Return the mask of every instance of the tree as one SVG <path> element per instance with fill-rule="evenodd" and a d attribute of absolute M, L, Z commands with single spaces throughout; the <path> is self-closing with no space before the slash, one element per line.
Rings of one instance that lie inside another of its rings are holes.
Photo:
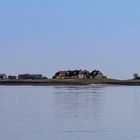
<path fill-rule="evenodd" d="M 139 77 L 138 73 L 134 73 L 133 76 L 134 79 L 139 79 Z"/>

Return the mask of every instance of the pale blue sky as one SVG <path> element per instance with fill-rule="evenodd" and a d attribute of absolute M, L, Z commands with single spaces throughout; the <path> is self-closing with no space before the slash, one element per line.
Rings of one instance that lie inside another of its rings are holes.
<path fill-rule="evenodd" d="M 140 1 L 138 0 L 115 0 L 117 1 L 109 0 L 21 0 L 23 1 L 15 0 L 4 0 L 0 2 L 0 59 L 0 73 L 14 74 L 23 73 L 42 73 L 45 75 L 52 76 L 56 71 L 66 69 L 86 69 L 91 70 L 98 69 L 110 77 L 126 79 L 127 78 L 131 78 L 134 72 L 140 72 L 140 67 L 139 63 L 140 53 Z"/>

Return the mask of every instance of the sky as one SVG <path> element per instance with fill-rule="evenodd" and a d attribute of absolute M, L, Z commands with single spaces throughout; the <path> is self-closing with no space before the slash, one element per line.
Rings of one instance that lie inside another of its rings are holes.
<path fill-rule="evenodd" d="M 86 69 L 90 71 L 97 69 L 101 71 L 106 75 L 113 78 L 118 78 L 125 79 L 132 78 L 133 73 L 140 73 L 140 64 L 139 66 L 140 51 L 140 0 L 115 0 L 117 1 L 109 0 L 21 0 L 23 1 L 15 0 L 4 0 L 0 2 L 0 67 L 0 73 L 3 73 L 16 75 L 20 73 L 41 73 L 47 76 L 52 76 L 56 71 L 61 70 Z"/>

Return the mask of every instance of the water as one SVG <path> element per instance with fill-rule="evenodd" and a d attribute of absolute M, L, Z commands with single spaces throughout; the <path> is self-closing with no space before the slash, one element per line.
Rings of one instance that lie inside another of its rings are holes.
<path fill-rule="evenodd" d="M 39 87 L 25 86 L 21 87 L 3 86 L 0 87 L 0 140 L 140 140 L 140 87 L 136 86 L 108 86 L 100 85 L 98 86 L 93 85 L 89 86 L 57 86 Z"/>

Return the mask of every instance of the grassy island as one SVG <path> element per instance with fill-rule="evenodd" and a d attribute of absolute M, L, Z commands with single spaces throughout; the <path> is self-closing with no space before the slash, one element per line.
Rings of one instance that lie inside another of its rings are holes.
<path fill-rule="evenodd" d="M 6 74 L 0 74 L 0 85 L 46 85 L 44 86 L 53 85 L 85 85 L 98 84 L 102 84 L 119 85 L 140 85 L 140 78 L 137 73 L 133 75 L 134 78 L 130 80 L 123 80 L 113 79 L 109 78 L 102 73 L 101 71 L 97 70 L 90 71 L 86 70 L 81 70 L 81 69 L 79 70 L 68 70 L 60 71 L 56 72 L 52 78 L 49 78 L 40 74 L 28 74 L 30 73 L 24 74 L 19 74 L 18 76 L 12 75 L 7 76 Z"/>
<path fill-rule="evenodd" d="M 49 79 L 33 80 L 28 80 L 12 79 L 6 79 L 0 80 L 0 85 L 39 85 L 37 86 L 43 85 L 47 85 L 45 86 L 52 85 L 85 85 L 98 84 L 102 84 L 119 85 L 140 85 L 140 80 L 120 80 L 105 78 L 98 78 L 94 79 Z"/>

